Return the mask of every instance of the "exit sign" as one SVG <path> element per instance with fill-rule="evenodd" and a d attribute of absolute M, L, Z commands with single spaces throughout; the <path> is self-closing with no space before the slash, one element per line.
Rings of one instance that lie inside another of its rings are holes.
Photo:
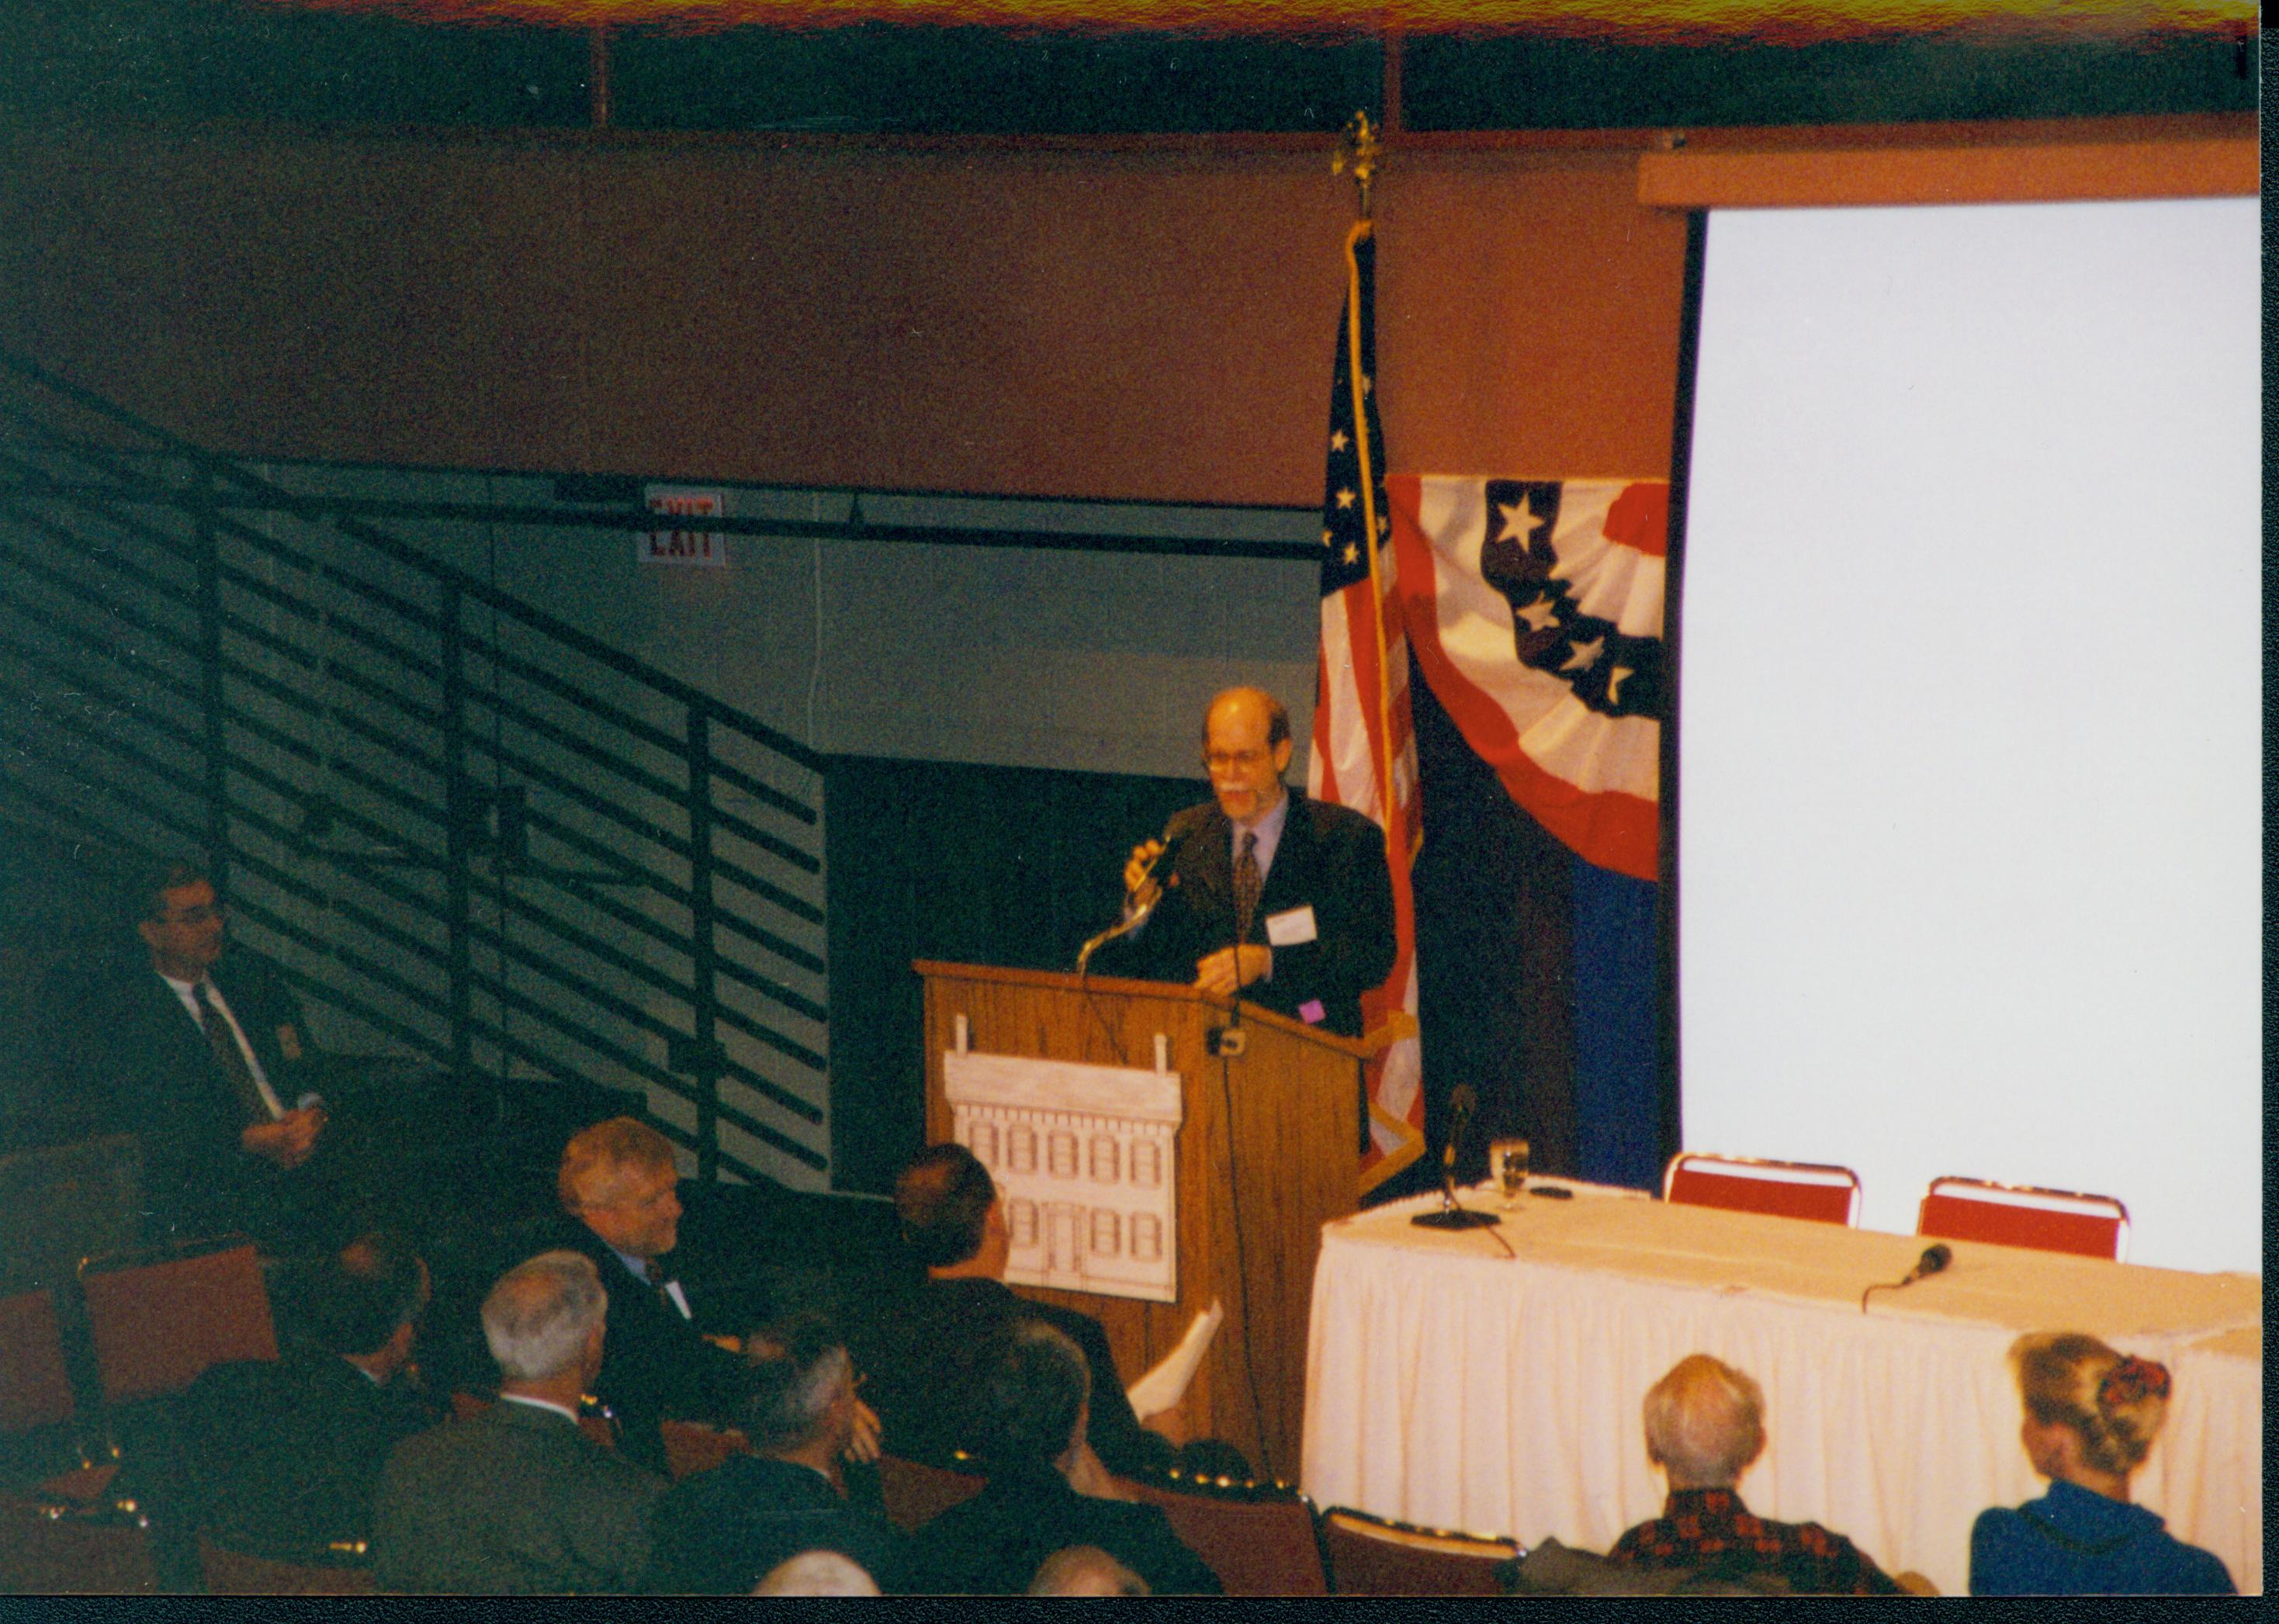
<path fill-rule="evenodd" d="M 691 528 L 644 532 L 636 536 L 636 558 L 641 563 L 665 565 L 725 567 L 727 562 L 725 533 Z M 725 517 L 725 495 L 718 491 L 651 490 L 646 495 L 646 506 L 653 514 L 696 520 Z"/>

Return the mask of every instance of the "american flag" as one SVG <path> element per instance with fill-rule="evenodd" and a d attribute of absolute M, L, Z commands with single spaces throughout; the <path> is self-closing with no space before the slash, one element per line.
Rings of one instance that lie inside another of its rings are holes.
<path fill-rule="evenodd" d="M 1395 599 L 1394 555 L 1388 540 L 1382 433 L 1374 396 L 1374 242 L 1369 222 L 1361 221 L 1347 239 L 1348 282 L 1331 391 L 1323 517 L 1319 673 L 1308 768 L 1308 794 L 1362 812 L 1385 830 L 1395 907 L 1399 955 L 1386 983 L 1362 998 L 1364 1030 L 1396 1021 L 1406 1031 L 1367 1064 L 1369 1134 L 1359 1183 L 1366 1192 L 1423 1153 L 1424 1136 L 1410 865 L 1421 837 L 1408 686 L 1408 656 Z"/>

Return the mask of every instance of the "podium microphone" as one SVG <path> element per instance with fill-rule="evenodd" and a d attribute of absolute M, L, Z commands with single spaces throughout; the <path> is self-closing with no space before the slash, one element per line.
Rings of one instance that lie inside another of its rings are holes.
<path fill-rule="evenodd" d="M 1080 979 L 1087 974 L 1089 960 L 1099 947 L 1139 931 L 1162 900 L 1162 890 L 1147 906 L 1131 907 L 1130 897 L 1140 888 L 1136 886 L 1127 892 L 1127 909 L 1116 923 L 1086 942 L 1080 949 L 1077 962 L 1077 974 Z M 1162 847 L 1142 874 L 1141 887 L 1158 872 L 1169 873 L 1197 822 L 1184 811 L 1172 816 L 1160 838 Z"/>
<path fill-rule="evenodd" d="M 1448 1229 L 1467 1229 L 1497 1225 L 1501 1221 L 1493 1214 L 1463 1208 L 1458 1204 L 1454 1191 L 1454 1168 L 1458 1149 L 1477 1108 L 1477 1091 L 1469 1084 L 1459 1084 L 1450 1095 L 1451 1121 L 1442 1159 L 1442 1207 L 1437 1211 L 1415 1215 L 1410 1221 L 1416 1226 Z"/>

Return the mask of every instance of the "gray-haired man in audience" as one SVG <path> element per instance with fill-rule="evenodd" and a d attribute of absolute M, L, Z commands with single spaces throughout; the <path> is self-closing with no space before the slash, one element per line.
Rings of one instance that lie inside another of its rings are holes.
<path fill-rule="evenodd" d="M 602 1365 L 607 1300 L 592 1260 L 574 1252 L 549 1251 L 503 1275 L 481 1305 L 485 1337 L 503 1376 L 498 1404 L 479 1416 L 452 1421 L 398 1445 L 383 1475 L 377 1504 L 373 1544 L 378 1582 L 388 1591 L 479 1594 L 622 1592 L 631 1590 L 648 1555 L 648 1511 L 665 1482 L 587 1437 L 578 1424 L 578 1406 Z"/>
<path fill-rule="evenodd" d="M 1177 1537 L 1161 1507 L 1132 1501 L 1102 1465 L 1086 1439 L 1090 1375 L 1084 1354 L 1064 1334 L 1041 1320 L 1023 1319 L 1006 1326 L 994 1339 L 972 1394 L 976 1435 L 989 1476 L 983 1491 L 932 1519 L 917 1533 L 918 1562 L 928 1588 L 954 1594 L 1023 1595 L 1052 1553 L 1076 1545 L 1096 1546 L 1137 1574 L 1155 1594 L 1220 1594 L 1216 1575 Z"/>
<path fill-rule="evenodd" d="M 866 1504 L 851 1499 L 843 1466 L 859 1423 L 855 1371 L 842 1338 L 824 1317 L 804 1313 L 746 1337 L 748 1369 L 738 1420 L 754 1451 L 677 1484 L 654 1510 L 652 1561 L 645 1588 L 661 1593 L 743 1594 L 779 1563 L 802 1551 L 833 1551 L 855 1559 L 888 1593 L 907 1588 L 907 1537 L 886 1519 L 873 1486 Z"/>
<path fill-rule="evenodd" d="M 1613 1564 L 1647 1568 L 1692 1568 L 1707 1577 L 1734 1581 L 1771 1575 L 1799 1594 L 1898 1595 L 1902 1588 L 1846 1538 L 1814 1522 L 1785 1523 L 1755 1516 L 1742 1501 L 1735 1486 L 1766 1446 L 1762 1391 L 1753 1377 L 1710 1356 L 1698 1352 L 1681 1360 L 1645 1395 L 1643 1412 L 1647 1456 L 1665 1474 L 1669 1492 L 1663 1516 L 1627 1530 L 1609 1553 Z"/>

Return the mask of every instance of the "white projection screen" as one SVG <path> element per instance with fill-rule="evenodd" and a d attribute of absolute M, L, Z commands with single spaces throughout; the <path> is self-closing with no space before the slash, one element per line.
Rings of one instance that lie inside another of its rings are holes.
<path fill-rule="evenodd" d="M 1863 1181 L 1862 1226 L 1906 1233 L 1930 1179 L 1954 1173 L 2122 1197 L 2132 1214 L 2131 1262 L 2201 1270 L 2261 1269 L 2259 219 L 2255 198 L 2022 205 L 1714 211 L 1707 223 L 1678 631 L 1678 969 L 1682 1126 L 1688 1148 L 1847 1164 Z"/>

